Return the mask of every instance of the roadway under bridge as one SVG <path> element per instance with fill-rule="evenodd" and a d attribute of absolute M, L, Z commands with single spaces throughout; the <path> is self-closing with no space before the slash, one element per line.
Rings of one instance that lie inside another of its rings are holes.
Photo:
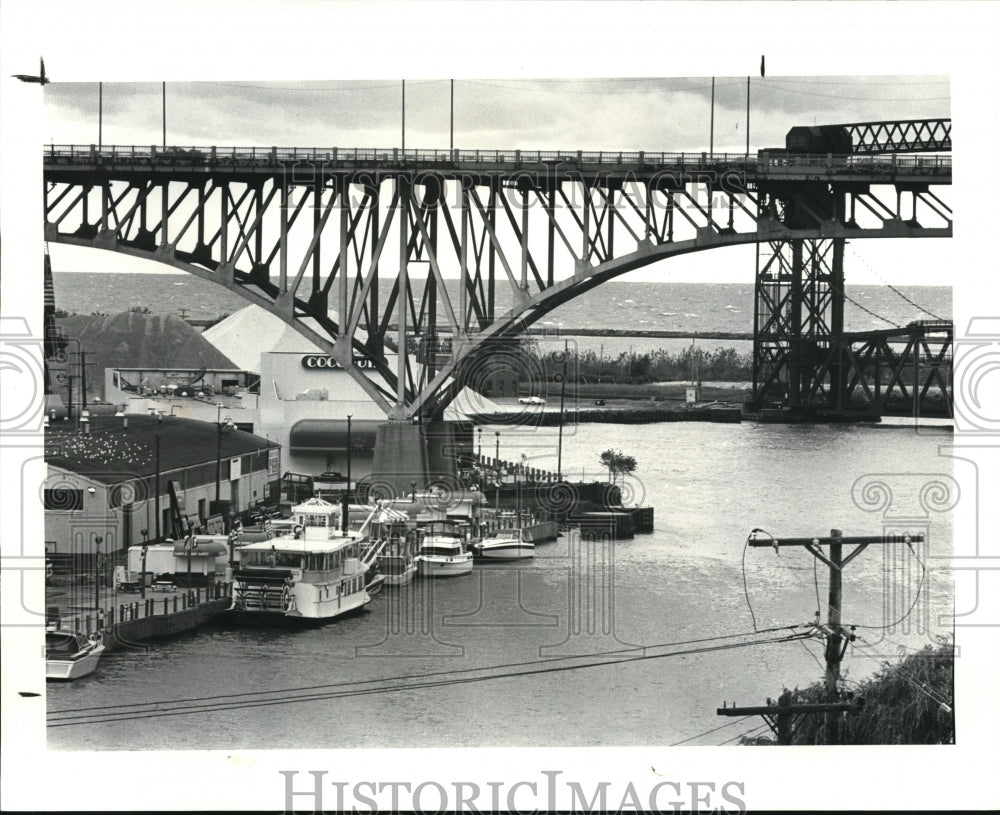
<path fill-rule="evenodd" d="M 617 276 L 677 255 L 756 244 L 753 409 L 777 403 L 798 412 L 844 410 L 855 393 L 881 392 L 853 349 L 871 341 L 856 337 L 845 347 L 843 251 L 847 239 L 951 237 L 953 212 L 940 195 L 951 179 L 950 120 L 827 126 L 807 135 L 808 153 L 779 148 L 747 154 L 630 152 L 211 147 L 49 146 L 44 155 L 46 240 L 99 248 L 165 263 L 219 284 L 278 315 L 338 360 L 385 412 L 389 436 L 399 441 L 418 422 L 434 422 L 461 386 L 489 374 L 492 357 L 555 308 Z M 849 152 L 815 152 L 814 140 L 847 133 Z M 951 346 L 923 351 L 944 361 Z M 879 363 L 893 350 L 885 340 Z M 391 280 L 388 297 L 377 285 Z"/>

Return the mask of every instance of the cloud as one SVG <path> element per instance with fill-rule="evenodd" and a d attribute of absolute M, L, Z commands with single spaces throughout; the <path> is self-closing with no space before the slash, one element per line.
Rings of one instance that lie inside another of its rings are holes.
<path fill-rule="evenodd" d="M 461 148 L 699 151 L 708 150 L 711 112 L 711 77 L 638 77 L 622 79 L 457 79 L 454 83 L 454 141 Z M 349 81 L 255 82 L 190 82 L 166 84 L 167 141 L 178 144 L 386 147 L 400 145 L 402 130 L 402 89 L 400 80 L 374 79 Z M 946 77 L 756 77 L 751 77 L 751 147 L 779 146 L 790 126 L 801 124 L 949 116 L 949 84 Z M 158 83 L 111 83 L 103 86 L 103 143 L 159 143 L 162 137 L 162 86 Z M 406 147 L 446 148 L 449 142 L 451 87 L 448 79 L 420 79 L 406 81 Z M 97 83 L 55 84 L 47 88 L 46 104 L 50 138 L 58 143 L 89 143 L 96 140 L 98 112 Z M 715 83 L 715 150 L 745 150 L 746 130 L 746 78 L 718 77 Z"/>

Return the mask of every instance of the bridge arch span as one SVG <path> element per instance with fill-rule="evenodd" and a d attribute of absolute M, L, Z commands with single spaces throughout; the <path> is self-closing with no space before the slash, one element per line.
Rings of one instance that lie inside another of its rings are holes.
<path fill-rule="evenodd" d="M 465 372 L 497 341 L 515 335 L 564 302 L 622 274 L 670 257 L 749 243 L 792 246 L 801 260 L 803 242 L 842 246 L 845 239 L 950 236 L 951 212 L 933 189 L 950 183 L 950 159 L 788 155 L 718 156 L 671 154 L 529 153 L 525 151 L 399 151 L 316 151 L 234 148 L 53 148 L 45 151 L 45 232 L 49 241 L 105 249 L 167 264 L 222 286 L 273 313 L 337 359 L 391 420 L 403 422 L 438 414 L 454 394 Z M 427 276 L 421 291 L 410 280 L 413 264 L 422 264 Z M 394 365 L 385 352 L 395 337 L 399 345 Z M 556 281 L 556 269 L 573 269 L 572 277 Z M 356 353 L 370 365 L 364 371 L 352 363 Z M 387 296 L 378 289 L 385 280 L 392 284 Z M 511 308 L 501 306 L 504 292 L 510 295 Z M 773 303 L 776 320 L 785 305 Z"/>

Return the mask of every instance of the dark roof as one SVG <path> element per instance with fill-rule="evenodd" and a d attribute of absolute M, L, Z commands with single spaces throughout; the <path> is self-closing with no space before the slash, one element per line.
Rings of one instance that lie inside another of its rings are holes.
<path fill-rule="evenodd" d="M 70 351 L 87 351 L 87 361 L 94 364 L 89 375 L 89 395 L 104 394 L 104 369 L 118 367 L 154 369 L 234 369 L 239 368 L 188 323 L 176 316 L 127 312 L 112 315 L 72 316 L 56 320 L 65 337 L 73 341 Z"/>
<path fill-rule="evenodd" d="M 160 473 L 216 461 L 219 437 L 216 423 L 177 417 L 156 417 L 144 415 L 128 415 L 128 426 L 124 427 L 124 417 L 104 416 L 90 416 L 90 434 L 82 433 L 76 421 L 57 421 L 50 424 L 45 433 L 45 457 L 46 463 L 104 483 L 114 483 L 132 478 L 155 475 L 155 435 L 160 437 Z M 280 446 L 278 443 L 248 432 L 234 429 L 223 432 L 221 438 L 221 457 L 225 459 Z"/>

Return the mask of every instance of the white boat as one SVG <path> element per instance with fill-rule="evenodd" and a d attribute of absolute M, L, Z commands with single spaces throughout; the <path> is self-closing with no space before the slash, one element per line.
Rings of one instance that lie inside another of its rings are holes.
<path fill-rule="evenodd" d="M 48 629 L 46 633 L 46 680 L 74 680 L 92 673 L 96 669 L 99 658 L 106 648 L 98 635 L 85 636 L 75 632 L 59 629 Z"/>
<path fill-rule="evenodd" d="M 473 545 L 473 552 L 478 557 L 486 559 L 507 560 L 528 559 L 534 557 L 535 544 L 529 540 L 523 530 L 519 528 L 508 528 L 499 530 L 493 535 L 485 538 L 480 542 Z"/>
<path fill-rule="evenodd" d="M 239 617 L 323 621 L 360 609 L 371 600 L 371 592 L 377 587 L 368 573 L 383 546 L 369 541 L 365 522 L 360 529 L 343 532 L 340 527 L 340 508 L 321 499 L 311 499 L 293 509 L 293 514 L 302 528 L 301 538 L 283 537 L 249 544 L 238 549 L 239 565 L 233 572 L 231 613 Z"/>
<path fill-rule="evenodd" d="M 458 576 L 471 573 L 473 566 L 473 554 L 465 546 L 464 537 L 457 531 L 458 523 L 438 520 L 430 522 L 426 527 L 424 537 L 421 542 L 418 555 L 414 558 L 421 576 L 436 577 Z"/>

